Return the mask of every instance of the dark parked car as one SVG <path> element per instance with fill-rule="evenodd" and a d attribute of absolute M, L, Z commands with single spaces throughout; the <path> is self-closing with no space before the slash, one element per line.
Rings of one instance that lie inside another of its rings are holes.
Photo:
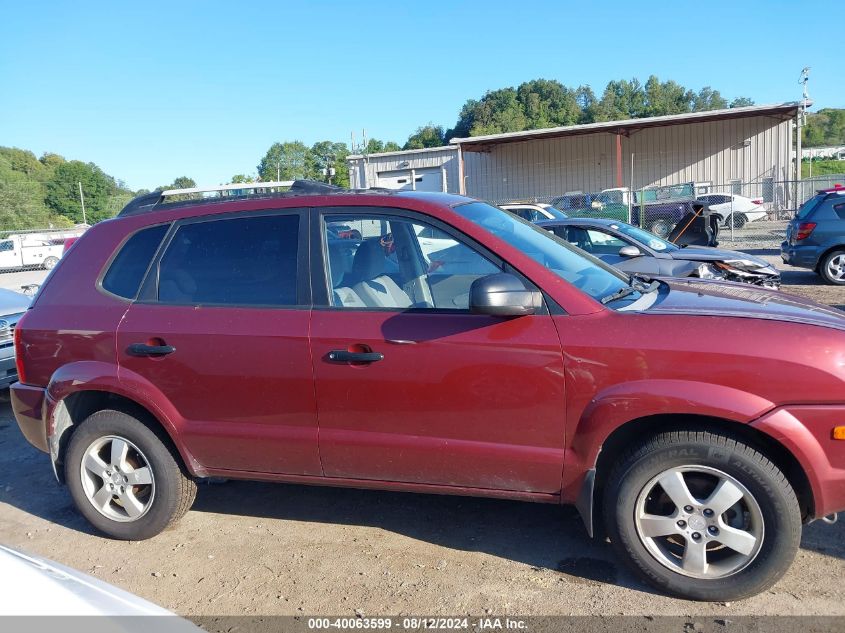
<path fill-rule="evenodd" d="M 25 438 L 46 454 L 82 514 L 99 530 L 117 539 L 152 538 L 190 510 L 198 478 L 221 477 L 492 497 L 577 506 L 591 535 L 600 527 L 640 576 L 673 594 L 704 600 L 730 600 L 764 591 L 786 572 L 798 548 L 803 523 L 845 510 L 845 315 L 835 309 L 770 290 L 703 280 L 642 280 L 623 273 L 514 215 L 482 202 L 449 194 L 413 192 L 350 192 L 299 181 L 288 192 L 169 203 L 160 191 L 135 199 L 118 216 L 89 229 L 54 269 L 15 331 L 20 381 L 11 387 L 12 408 Z M 338 238 L 332 226 L 360 232 L 361 240 Z"/>
<path fill-rule="evenodd" d="M 776 289 L 780 287 L 780 274 L 773 266 L 764 260 L 741 252 L 698 246 L 687 246 L 682 248 L 651 233 L 626 223 L 612 220 L 592 219 L 569 219 L 541 222 L 537 224 L 581 249 L 626 272 L 652 276 L 687 277 L 743 282 Z"/>
<path fill-rule="evenodd" d="M 811 269 L 818 273 L 828 283 L 845 286 L 845 187 L 838 186 L 834 188 L 820 191 L 812 198 L 804 203 L 787 226 L 786 239 L 781 246 L 781 255 L 784 262 L 792 266 Z"/>

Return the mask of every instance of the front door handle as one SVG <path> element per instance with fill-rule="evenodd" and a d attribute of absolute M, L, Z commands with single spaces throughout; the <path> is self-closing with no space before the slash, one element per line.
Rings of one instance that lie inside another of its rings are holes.
<path fill-rule="evenodd" d="M 383 360 L 384 356 L 382 353 L 376 352 L 352 352 L 345 350 L 331 350 L 328 355 L 328 360 L 336 362 L 356 362 L 371 363 Z"/>
<path fill-rule="evenodd" d="M 176 351 L 175 347 L 168 345 L 149 345 L 141 343 L 134 343 L 129 345 L 127 352 L 129 355 L 142 357 L 149 356 L 163 356 L 172 353 Z"/>

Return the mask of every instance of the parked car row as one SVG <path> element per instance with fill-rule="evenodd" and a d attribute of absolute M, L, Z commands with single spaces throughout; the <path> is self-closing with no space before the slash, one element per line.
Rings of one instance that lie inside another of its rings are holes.
<path fill-rule="evenodd" d="M 745 224 L 768 216 L 762 199 L 752 199 L 739 195 L 710 191 L 709 185 L 691 182 L 678 185 L 645 188 L 631 192 L 627 187 L 608 188 L 596 193 L 570 192 L 552 199 L 551 204 L 568 216 L 625 221 L 648 230 L 660 237 L 667 237 L 678 222 L 698 204 L 707 206 L 719 219 L 721 225 L 742 228 Z"/>
<path fill-rule="evenodd" d="M 705 247 L 682 247 L 664 238 L 664 225 L 655 233 L 627 223 L 620 216 L 627 217 L 627 206 L 622 212 L 625 188 L 604 191 L 593 197 L 586 194 L 569 194 L 555 200 L 565 211 L 550 205 L 522 203 L 504 204 L 502 208 L 540 225 L 576 246 L 629 273 L 738 281 L 773 288 L 780 287 L 780 276 L 777 270 L 762 259 L 744 253 Z M 783 262 L 792 266 L 814 270 L 826 282 L 837 285 L 845 285 L 845 187 L 838 185 L 830 189 L 822 190 L 802 205 L 787 226 L 785 240 L 780 247 Z M 706 206 L 710 213 L 716 215 L 720 223 L 738 228 L 767 216 L 761 200 L 753 200 L 734 194 L 708 193 L 697 196 L 696 200 Z M 574 207 L 591 200 L 589 209 Z"/>
<path fill-rule="evenodd" d="M 733 600 L 764 591 L 786 572 L 798 549 L 802 524 L 845 510 L 845 380 L 840 353 L 845 344 L 845 316 L 840 311 L 763 287 L 700 279 L 630 275 L 600 259 L 615 250 L 669 271 L 705 266 L 745 273 L 754 267 L 726 253 L 712 260 L 700 251 L 690 260 L 658 239 L 619 222 L 539 227 L 491 205 L 460 196 L 417 192 L 353 192 L 299 180 L 289 192 L 264 195 L 261 206 L 239 196 L 170 203 L 161 191 L 134 199 L 115 219 L 95 225 L 66 253 L 14 330 L 19 380 L 11 388 L 12 407 L 23 436 L 46 454 L 81 514 L 100 531 L 117 539 L 149 539 L 177 521 L 192 505 L 198 478 L 219 477 L 497 497 L 576 505 L 590 534 L 608 536 L 621 557 L 645 580 L 672 594 L 700 600 Z M 566 240 L 548 231 L 563 228 Z"/>
<path fill-rule="evenodd" d="M 776 289 L 780 287 L 780 273 L 770 264 L 764 260 L 744 253 L 708 247 L 694 246 L 680 247 L 649 232 L 626 223 L 613 220 L 580 218 L 561 220 L 543 221 L 538 224 L 586 252 L 630 274 L 670 277 L 692 277 L 751 283 L 755 285 Z"/>

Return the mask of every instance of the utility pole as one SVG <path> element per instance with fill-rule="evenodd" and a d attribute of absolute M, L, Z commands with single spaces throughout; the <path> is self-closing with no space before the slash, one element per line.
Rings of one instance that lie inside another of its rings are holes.
<path fill-rule="evenodd" d="M 81 205 L 82 214 L 83 218 L 83 224 L 87 224 L 87 220 L 86 216 L 83 191 L 81 181 L 78 181 L 78 185 Z"/>
<path fill-rule="evenodd" d="M 799 82 L 803 88 L 801 106 L 796 118 L 796 129 L 797 133 L 796 144 L 796 177 L 794 206 L 797 210 L 802 201 L 803 195 L 799 196 L 798 185 L 801 180 L 802 164 L 802 130 L 806 120 L 806 111 L 809 100 L 808 86 L 810 67 L 804 67 L 801 72 Z"/>
<path fill-rule="evenodd" d="M 279 182 L 281 181 L 280 174 L 280 160 L 278 160 L 277 163 L 277 182 Z"/>

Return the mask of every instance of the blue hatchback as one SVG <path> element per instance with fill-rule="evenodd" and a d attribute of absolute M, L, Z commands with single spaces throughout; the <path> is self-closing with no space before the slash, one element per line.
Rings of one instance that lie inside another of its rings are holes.
<path fill-rule="evenodd" d="M 804 203 L 787 226 L 786 239 L 781 246 L 781 256 L 784 262 L 792 266 L 814 270 L 828 283 L 845 286 L 845 187 L 837 185 L 834 189 L 820 190 L 815 196 Z"/>

